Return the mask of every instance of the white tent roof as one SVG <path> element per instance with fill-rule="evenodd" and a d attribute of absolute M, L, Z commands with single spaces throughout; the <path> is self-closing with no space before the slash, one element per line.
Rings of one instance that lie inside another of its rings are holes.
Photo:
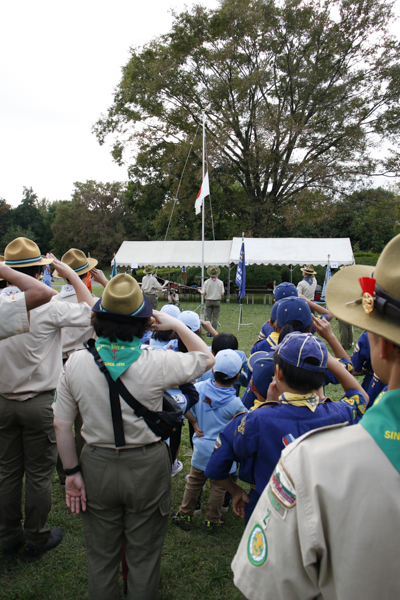
<path fill-rule="evenodd" d="M 156 241 L 152 242 L 146 241 L 140 241 L 138 242 L 124 241 L 116 254 L 116 261 L 118 266 L 129 266 L 132 264 L 137 264 L 139 268 L 151 264 L 160 267 L 201 266 L 202 262 L 202 241 Z M 229 240 L 225 241 L 204 241 L 204 263 L 206 267 L 211 265 L 228 266 L 230 262 L 230 257 L 232 241 Z"/>
<path fill-rule="evenodd" d="M 354 263 L 354 258 L 350 238 L 245 238 L 245 254 L 246 264 L 299 265 L 327 265 L 329 255 L 329 261 L 341 265 Z M 230 258 L 230 263 L 238 263 L 242 239 L 233 237 Z"/>
<path fill-rule="evenodd" d="M 328 261 L 341 265 L 355 263 L 350 238 L 245 238 L 245 256 L 247 264 L 308 265 L 326 265 Z M 153 264 L 158 267 L 202 266 L 202 241 L 140 241 L 136 242 L 124 241 L 116 254 L 116 261 L 119 266 L 127 266 L 136 265 L 140 268 L 149 264 Z M 204 242 L 204 263 L 206 267 L 211 265 L 226 266 L 232 263 L 238 263 L 242 238 L 233 238 L 233 240 Z"/>

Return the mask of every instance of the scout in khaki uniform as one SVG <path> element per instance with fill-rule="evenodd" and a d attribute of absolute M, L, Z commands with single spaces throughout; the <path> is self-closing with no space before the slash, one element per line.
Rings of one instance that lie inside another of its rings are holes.
<path fill-rule="evenodd" d="M 303 267 L 302 271 L 303 279 L 298 283 L 297 288 L 298 294 L 301 294 L 311 301 L 314 301 L 315 290 L 317 285 L 317 281 L 315 277 L 316 273 L 312 264 L 307 266 Z"/>
<path fill-rule="evenodd" d="M 43 553 L 56 547 L 62 541 L 62 533 L 58 528 L 50 529 L 47 519 L 51 504 L 51 481 L 57 454 L 53 424 L 53 404 L 55 390 L 62 365 L 60 329 L 65 326 L 89 326 L 91 310 L 86 304 L 72 305 L 53 301 L 30 311 L 30 332 L 7 339 L 0 342 L 1 359 L 0 364 L 0 535 L 4 560 L 8 560 L 17 556 L 21 548 L 27 543 L 23 557 L 28 562 L 36 560 Z M 17 238 L 5 248 L 5 264 L 15 269 L 21 270 L 35 278 L 39 277 L 40 266 L 51 263 L 53 258 L 43 258 L 37 245 L 32 241 L 25 238 Z M 25 515 L 24 524 L 21 505 L 24 473 L 25 477 Z"/>
<path fill-rule="evenodd" d="M 218 319 L 221 307 L 221 298 L 224 294 L 224 286 L 222 281 L 217 278 L 220 273 L 220 269 L 214 265 L 207 268 L 207 272 L 210 277 L 211 278 L 205 281 L 203 289 L 199 290 L 201 295 L 205 296 L 206 302 L 206 320 L 211 322 L 214 329 L 217 330 L 218 324 Z"/>
<path fill-rule="evenodd" d="M 73 513 L 82 511 L 82 521 L 85 537 L 89 571 L 89 600 L 108 600 L 120 598 L 118 575 L 123 540 L 126 536 L 125 555 L 129 570 L 127 596 L 129 600 L 157 600 L 162 547 L 167 528 L 171 499 L 171 463 L 167 446 L 135 413 L 124 400 L 120 398 L 123 438 L 122 447 L 116 441 L 110 409 L 110 395 L 106 377 L 99 369 L 90 351 L 80 351 L 73 354 L 66 364 L 58 386 L 54 411 L 58 448 L 66 474 L 66 502 Z M 194 380 L 214 364 L 214 358 L 204 342 L 183 323 L 165 313 L 152 310 L 149 300 L 143 295 L 135 278 L 121 273 L 109 281 L 101 299 L 93 307 L 96 336 L 95 346 L 112 379 L 121 381 L 137 400 L 151 410 L 161 411 L 164 390 Z M 140 340 L 145 330 L 152 326 L 156 330 L 174 330 L 188 349 L 187 353 L 164 352 L 141 347 Z M 82 435 L 86 441 L 79 464 L 73 441 L 72 425 L 79 408 L 83 421 Z M 67 265 L 62 265 L 63 273 L 71 281 Z M 157 321 L 153 323 L 152 314 Z"/>
<path fill-rule="evenodd" d="M 393 600 L 400 597 L 400 583 L 398 561 L 400 542 L 397 527 L 400 517 L 400 314 L 400 236 L 396 236 L 384 249 L 375 268 L 358 265 L 352 266 L 334 275 L 328 285 L 326 297 L 329 310 L 337 317 L 369 332 L 373 368 L 381 380 L 388 383 L 388 391 L 379 397 L 357 425 L 346 427 L 339 425 L 308 433 L 291 444 L 284 450 L 271 478 L 252 515 L 232 564 L 235 584 L 249 600 L 265 598 L 271 600 L 315 599 L 336 600 L 371 599 Z"/>
<path fill-rule="evenodd" d="M 157 309 L 158 299 L 156 292 L 161 291 L 169 283 L 166 280 L 162 286 L 153 274 L 155 267 L 154 265 L 148 265 L 142 270 L 145 274 L 142 280 L 142 293 L 144 293 L 149 300 L 151 305 L 153 309 Z"/>
<path fill-rule="evenodd" d="M 24 293 L 13 294 L 9 296 L 0 297 L 0 340 L 22 333 L 29 332 L 29 324 L 28 311 L 38 307 L 50 301 L 54 292 L 47 286 L 32 278 L 9 267 L 4 264 L 4 257 L 0 256 L 0 282 L 8 282 L 17 287 Z"/>

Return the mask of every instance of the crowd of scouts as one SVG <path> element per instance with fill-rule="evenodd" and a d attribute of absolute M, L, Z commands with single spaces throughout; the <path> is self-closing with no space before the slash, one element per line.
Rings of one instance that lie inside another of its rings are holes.
<path fill-rule="evenodd" d="M 205 514 L 204 531 L 214 535 L 224 524 L 223 514 L 230 508 L 245 521 L 246 529 L 232 564 L 235 584 L 249 600 L 331 599 L 397 597 L 400 591 L 396 571 L 397 537 L 393 530 L 399 516 L 400 422 L 400 262 L 400 235 L 386 246 L 373 273 L 371 267 L 353 266 L 342 270 L 328 283 L 326 308 L 313 302 L 316 282 L 312 264 L 305 267 L 298 287 L 286 282 L 276 287 L 270 319 L 264 324 L 247 360 L 233 333 L 216 331 L 223 286 L 215 266 L 201 293 L 221 296 L 209 299 L 209 319 L 202 322 L 194 311 L 182 311 L 172 302 L 157 312 L 157 292 L 164 288 L 153 275 L 154 265 L 147 265 L 141 287 L 131 275 L 120 274 L 107 281 L 95 260 L 72 248 L 59 261 L 52 255 L 43 258 L 35 242 L 19 237 L 6 247 L 0 270 L 1 285 L 0 306 L 0 536 L 3 560 L 35 561 L 62 543 L 62 531 L 47 524 L 55 465 L 71 511 L 82 515 L 89 571 L 88 587 L 90 600 L 117 600 L 122 596 L 117 577 L 122 567 L 124 598 L 139 600 L 157 599 L 162 548 L 169 520 L 187 532 L 196 526 L 195 516 Z M 182 410 L 182 420 L 165 443 L 130 406 L 126 397 L 138 401 L 144 410 L 161 411 L 165 391 Z M 188 421 L 193 452 L 181 505 L 171 512 L 171 479 L 183 469 L 179 456 L 183 420 Z M 364 329 L 350 359 L 329 325 L 333 316 Z M 59 293 L 39 282 L 41 269 L 52 264 L 54 277 L 67 280 Z M 88 275 L 105 287 L 100 299 L 93 297 L 84 283 Z M 341 400 L 333 402 L 324 392 L 329 383 L 342 387 Z M 202 507 L 202 492 L 207 479 L 211 482 L 207 505 Z M 202 328 L 212 339 L 211 348 L 202 340 Z M 22 506 L 22 490 L 25 477 L 24 512 Z M 353 375 L 365 377 L 361 385 Z"/>

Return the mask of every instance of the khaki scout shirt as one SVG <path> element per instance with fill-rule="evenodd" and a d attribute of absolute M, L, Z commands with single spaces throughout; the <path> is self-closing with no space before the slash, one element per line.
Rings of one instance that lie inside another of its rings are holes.
<path fill-rule="evenodd" d="M 0 340 L 22 333 L 29 332 L 29 322 L 24 293 L 12 294 L 14 295 L 0 297 Z"/>
<path fill-rule="evenodd" d="M 159 282 L 157 280 L 153 275 L 147 276 L 149 275 L 145 275 L 142 279 L 142 284 L 141 288 L 143 293 L 148 294 L 154 294 L 158 291 L 160 291 L 163 289 Z"/>
<path fill-rule="evenodd" d="M 93 326 L 88 327 L 65 327 L 61 330 L 62 350 L 62 358 L 66 359 L 77 350 L 82 348 L 84 342 L 91 338 L 97 338 Z M 74 304 L 78 304 L 78 300 L 73 286 L 69 285 L 64 285 L 58 295 L 54 296 L 54 300 L 57 301 L 66 302 Z"/>
<path fill-rule="evenodd" d="M 205 300 L 221 300 L 221 296 L 223 296 L 224 292 L 224 286 L 222 281 L 218 279 L 214 281 L 210 277 L 204 284 L 203 290 L 205 293 Z"/>
<path fill-rule="evenodd" d="M 79 410 L 83 421 L 82 436 L 88 444 L 105 447 L 115 447 L 108 383 L 105 377 L 96 365 L 90 352 L 83 350 L 72 355 L 65 365 L 58 385 L 54 410 L 55 415 L 62 420 L 73 421 Z M 154 350 L 150 348 L 144 348 L 140 357 L 121 375 L 121 380 L 134 397 L 149 409 L 157 411 L 162 410 L 163 391 L 170 388 L 193 380 L 203 374 L 206 368 L 207 356 L 200 352 L 176 353 L 172 351 Z M 138 418 L 126 402 L 121 398 L 120 402 L 121 406 L 126 446 L 133 447 L 146 445 L 161 439 L 151 431 L 142 418 Z"/>
<path fill-rule="evenodd" d="M 85 303 L 77 305 L 55 301 L 54 297 L 50 302 L 30 311 L 30 333 L 25 333 L 0 342 L 0 395 L 11 400 L 26 400 L 40 393 L 55 389 L 57 385 L 62 364 L 61 341 L 61 328 L 67 326 L 86 327 L 90 325 L 91 311 L 90 307 Z"/>
<path fill-rule="evenodd" d="M 313 279 L 313 283 L 311 285 L 306 281 L 304 279 L 299 282 L 297 286 L 297 290 L 299 294 L 301 294 L 311 301 L 314 301 L 315 294 L 315 290 L 317 285 L 317 281 L 314 277 Z"/>
<path fill-rule="evenodd" d="M 330 431 L 323 429 L 313 431 L 301 437 L 286 448 L 248 523 L 232 565 L 235 584 L 249 600 L 309 600 L 313 599 L 334 600 L 394 600 L 400 598 L 400 583 L 398 559 L 400 552 L 400 536 L 398 530 L 400 519 L 400 474 L 362 425 L 358 424 L 351 427 L 333 426 Z"/>

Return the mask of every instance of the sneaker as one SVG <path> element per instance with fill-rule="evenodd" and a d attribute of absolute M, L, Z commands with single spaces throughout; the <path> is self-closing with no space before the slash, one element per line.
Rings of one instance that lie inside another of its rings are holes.
<path fill-rule="evenodd" d="M 222 517 L 221 517 L 219 522 L 217 523 L 211 522 L 206 520 L 204 524 L 204 529 L 206 533 L 210 534 L 214 534 L 218 529 L 224 525 L 224 521 Z"/>
<path fill-rule="evenodd" d="M 19 543 L 12 547 L 7 549 L 3 549 L 2 552 L 2 557 L 3 561 L 8 561 L 17 558 L 21 549 L 25 544 L 25 541 L 20 541 Z"/>
<path fill-rule="evenodd" d="M 33 545 L 28 543 L 26 547 L 23 555 L 23 559 L 27 562 L 33 562 L 39 559 L 42 554 L 55 548 L 62 542 L 63 536 L 62 531 L 58 528 L 53 528 L 51 531 L 50 536 L 46 543 L 39 545 Z"/>
<path fill-rule="evenodd" d="M 231 501 L 231 498 L 228 498 L 228 499 L 225 497 L 223 505 L 220 510 L 221 510 L 222 513 L 226 513 L 228 512 Z"/>
<path fill-rule="evenodd" d="M 173 523 L 177 525 L 182 529 L 187 531 L 192 530 L 194 525 L 193 521 L 193 517 L 189 515 L 181 515 L 178 511 L 173 513 L 172 512 L 171 518 Z"/>
<path fill-rule="evenodd" d="M 201 505 L 201 493 L 197 501 L 196 508 L 194 512 L 194 516 L 198 516 L 202 514 Z"/>
<path fill-rule="evenodd" d="M 183 467 L 183 463 L 180 461 L 176 459 L 173 464 L 172 467 L 171 477 L 173 477 L 181 471 L 182 471 Z"/>

